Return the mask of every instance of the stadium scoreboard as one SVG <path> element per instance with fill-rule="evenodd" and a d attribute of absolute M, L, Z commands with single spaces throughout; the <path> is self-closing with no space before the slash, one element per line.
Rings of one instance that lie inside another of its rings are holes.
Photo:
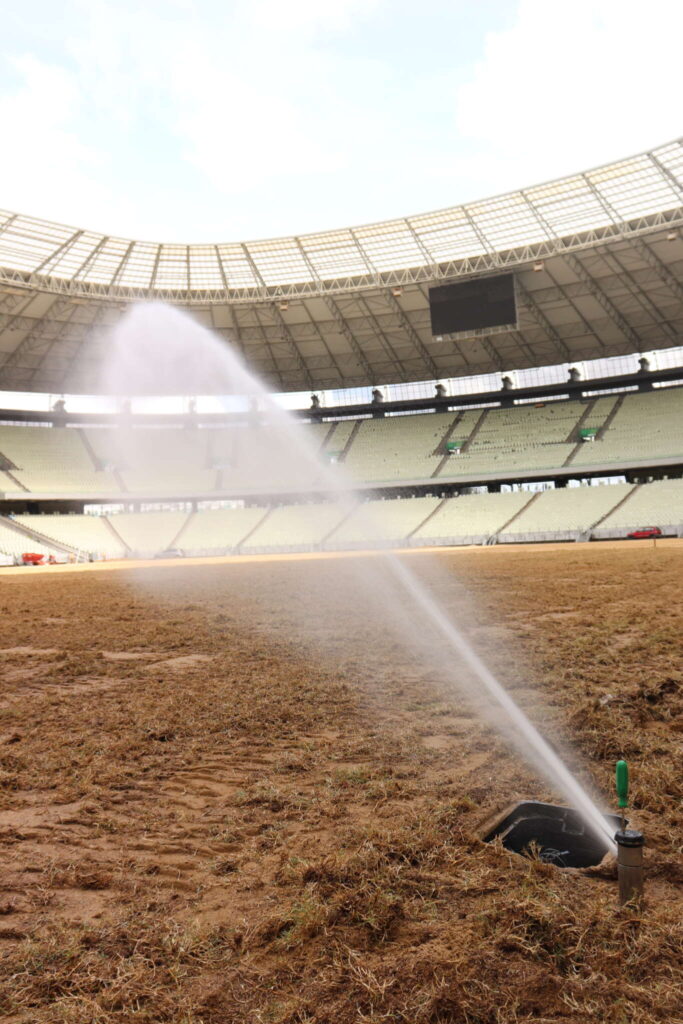
<path fill-rule="evenodd" d="M 429 296 L 432 336 L 506 326 L 516 326 L 517 320 L 514 281 L 512 273 L 493 277 L 480 278 L 434 287 L 429 290 Z"/>

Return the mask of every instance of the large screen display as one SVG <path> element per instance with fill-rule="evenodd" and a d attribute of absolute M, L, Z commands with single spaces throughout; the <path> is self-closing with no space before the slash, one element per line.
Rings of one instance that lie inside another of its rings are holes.
<path fill-rule="evenodd" d="M 479 278 L 431 288 L 429 294 L 432 334 L 439 335 L 511 325 L 515 326 L 517 321 L 514 284 L 514 278 L 512 274 L 485 278 Z"/>

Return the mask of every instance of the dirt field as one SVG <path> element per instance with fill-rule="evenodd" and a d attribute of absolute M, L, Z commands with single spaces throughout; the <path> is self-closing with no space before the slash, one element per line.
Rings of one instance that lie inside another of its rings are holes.
<path fill-rule="evenodd" d="M 34 1024 L 238 1024 L 508 1024 L 512 1022 L 683 1023 L 683 830 L 681 764 L 683 733 L 683 545 L 676 542 L 467 550 L 410 558 L 419 574 L 432 579 L 445 604 L 463 603 L 449 580 L 462 579 L 479 609 L 462 608 L 467 630 L 486 647 L 492 666 L 607 807 L 617 757 L 630 760 L 635 822 L 647 836 L 648 898 L 644 912 L 618 911 L 613 867 L 576 873 L 518 857 L 479 839 L 481 822 L 514 799 L 558 797 L 465 702 L 446 693 L 436 674 L 385 625 L 381 591 L 350 601 L 357 558 L 263 560 L 139 568 L 0 572 L 0 844 L 0 1020 Z"/>

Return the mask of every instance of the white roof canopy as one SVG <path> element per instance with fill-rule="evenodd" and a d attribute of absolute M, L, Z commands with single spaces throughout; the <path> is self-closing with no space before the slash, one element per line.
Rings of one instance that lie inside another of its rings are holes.
<path fill-rule="evenodd" d="M 0 215 L 0 389 L 97 394 L 108 333 L 130 301 L 159 298 L 191 310 L 197 319 L 241 350 L 247 363 L 278 392 L 403 382 L 486 373 L 679 346 L 683 335 L 683 138 L 651 151 L 586 173 L 494 198 L 424 215 L 312 235 L 244 243 L 181 245 L 129 241 L 9 213 Z M 428 291 L 432 284 L 505 270 L 514 272 L 518 322 L 513 326 L 440 337 L 431 334 Z"/>
<path fill-rule="evenodd" d="M 313 293 L 327 282 L 340 289 L 344 281 L 376 283 L 381 276 L 486 258 L 495 266 L 495 254 L 546 245 L 595 231 L 618 228 L 683 204 L 683 140 L 674 141 L 655 150 L 580 174 L 478 202 L 406 218 L 321 233 L 259 241 L 193 245 L 134 241 L 4 212 L 0 213 L 0 266 L 7 272 L 71 283 L 70 291 L 136 297 L 142 294 L 195 299 L 221 294 L 243 299 L 264 297 L 276 291 L 283 294 Z"/>

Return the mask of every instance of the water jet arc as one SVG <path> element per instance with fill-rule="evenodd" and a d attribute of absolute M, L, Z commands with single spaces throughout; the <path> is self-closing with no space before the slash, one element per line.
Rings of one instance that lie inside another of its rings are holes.
<path fill-rule="evenodd" d="M 108 343 L 108 362 L 101 392 L 116 395 L 224 394 L 226 408 L 239 412 L 242 420 L 232 430 L 230 458 L 223 468 L 227 494 L 269 497 L 279 493 L 323 497 L 347 515 L 362 505 L 350 479 L 336 466 L 321 463 L 318 450 L 301 422 L 280 406 L 257 376 L 249 370 L 236 350 L 183 312 L 162 303 L 138 303 L 118 322 Z M 400 635 L 407 609 L 411 627 L 419 634 L 433 630 L 459 658 L 503 715 L 516 749 L 570 802 L 605 848 L 614 851 L 613 828 L 559 757 L 497 679 L 431 591 L 399 556 L 381 550 L 380 535 L 364 508 L 363 527 L 369 547 L 379 551 L 379 558 L 365 560 L 377 564 L 358 568 L 355 585 L 360 599 L 373 590 L 384 593 L 384 614 Z M 121 452 L 112 454 L 113 461 L 134 463 L 135 431 L 120 429 Z M 368 574 L 381 572 L 376 565 L 383 566 L 385 574 L 397 586 L 384 588 L 378 575 L 368 584 Z M 454 697 L 463 698 L 457 675 L 450 671 L 448 688 Z M 442 666 L 436 658 L 432 664 L 437 673 Z M 187 466 L 189 480 L 196 466 Z"/>

